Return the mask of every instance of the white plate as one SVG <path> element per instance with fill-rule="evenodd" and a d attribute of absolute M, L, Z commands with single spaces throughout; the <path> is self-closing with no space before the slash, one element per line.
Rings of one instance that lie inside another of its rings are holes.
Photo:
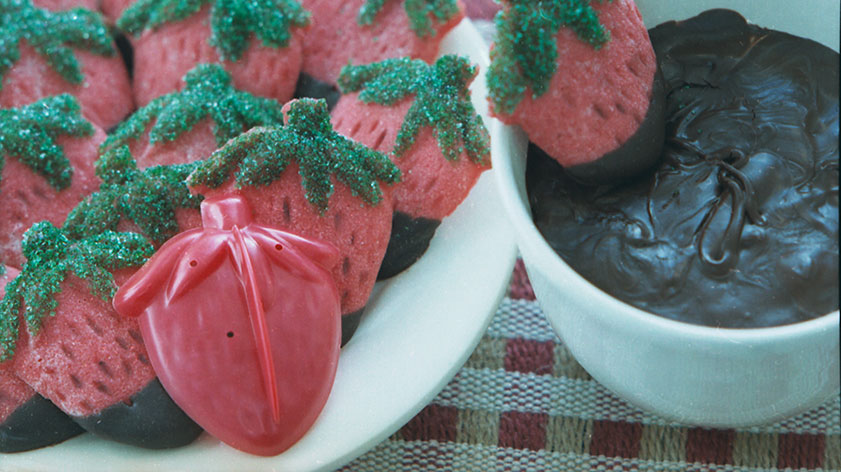
<path fill-rule="evenodd" d="M 325 408 L 314 426 L 302 440 L 281 455 L 269 458 L 251 456 L 228 447 L 205 433 L 191 446 L 165 451 L 150 451 L 101 440 L 87 433 L 58 445 L 25 453 L 0 455 L 0 470 L 52 471 L 57 470 L 160 471 L 183 470 L 286 470 L 291 471 L 332 470 L 352 460 L 385 439 L 408 421 L 440 391 L 467 359 L 486 329 L 505 290 L 516 256 L 514 236 L 499 203 L 489 170 L 484 173 L 466 201 L 441 224 L 424 256 L 407 271 L 376 286 L 358 330 L 342 351 L 335 383 Z M 486 113 L 484 71 L 488 64 L 487 49 L 476 29 L 467 19 L 446 36 L 441 53 L 456 53 L 467 56 L 482 69 L 472 87 L 474 104 L 492 129 Z M 511 131 L 505 127 L 493 127 L 505 134 Z"/>

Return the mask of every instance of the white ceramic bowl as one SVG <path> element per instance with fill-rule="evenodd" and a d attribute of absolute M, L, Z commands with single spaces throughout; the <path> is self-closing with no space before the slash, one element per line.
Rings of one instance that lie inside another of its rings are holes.
<path fill-rule="evenodd" d="M 772 422 L 821 404 L 839 391 L 839 311 L 808 321 L 786 326 L 755 329 L 724 329 L 701 326 L 670 320 L 633 307 L 603 292 L 577 274 L 551 249 L 532 222 L 525 188 L 526 138 L 521 134 L 510 139 L 497 139 L 493 144 L 495 174 L 504 205 L 516 232 L 521 253 L 540 305 L 558 334 L 580 363 L 595 379 L 627 401 L 653 413 L 686 424 L 716 427 L 738 427 Z M 740 11 L 750 22 L 818 40 L 837 51 L 839 36 L 839 0 L 817 0 L 796 4 L 786 1 L 723 0 L 713 1 L 636 0 L 648 28 L 668 20 L 686 19 L 709 8 L 724 7 Z"/>

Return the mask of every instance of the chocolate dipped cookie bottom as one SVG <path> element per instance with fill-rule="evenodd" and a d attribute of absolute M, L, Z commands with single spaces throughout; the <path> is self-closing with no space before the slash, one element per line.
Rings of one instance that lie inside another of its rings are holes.
<path fill-rule="evenodd" d="M 566 174 L 581 183 L 589 185 L 599 185 L 619 183 L 650 171 L 660 160 L 663 148 L 665 119 L 665 99 L 664 80 L 661 72 L 658 68 L 653 77 L 651 95 L 648 109 L 642 121 L 633 135 L 618 147 L 592 162 L 574 165 L 565 168 Z"/>
<path fill-rule="evenodd" d="M 839 54 L 816 42 L 749 24 L 737 12 L 714 9 L 682 22 L 667 22 L 649 31 L 664 79 L 666 95 L 665 143 L 660 163 L 652 172 L 615 186 L 587 186 L 579 183 L 533 145 L 529 147 L 527 185 L 534 222 L 552 247 L 570 266 L 601 289 L 630 304 L 668 318 L 701 325 L 734 328 L 751 328 L 783 325 L 815 318 L 838 309 Z"/>
<path fill-rule="evenodd" d="M 51 402 L 40 395 L 35 393 L 0 423 L 0 453 L 23 452 L 59 443 L 65 440 L 77 436 L 85 431 Z"/>

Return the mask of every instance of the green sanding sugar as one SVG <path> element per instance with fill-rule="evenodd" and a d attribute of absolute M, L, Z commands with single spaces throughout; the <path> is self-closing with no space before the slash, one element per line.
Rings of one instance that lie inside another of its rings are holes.
<path fill-rule="evenodd" d="M 185 75 L 185 89 L 157 98 L 136 112 L 115 130 L 100 147 L 100 158 L 97 162 L 97 175 L 104 181 L 98 192 L 81 202 L 68 216 L 64 228 L 74 239 L 113 229 L 124 219 L 135 223 L 143 234 L 157 244 L 161 244 L 179 231 L 175 210 L 182 208 L 198 208 L 203 197 L 191 194 L 185 183 L 187 178 L 200 163 L 160 166 L 139 170 L 129 150 L 128 142 L 142 137 L 153 121 L 148 137 L 152 144 L 175 141 L 204 119 L 210 118 L 215 123 L 214 134 L 219 145 L 255 126 L 283 125 L 282 105 L 274 100 L 255 96 L 233 88 L 229 74 L 219 64 L 200 64 Z"/>
<path fill-rule="evenodd" d="M 471 103 L 468 85 L 477 72 L 467 59 L 453 55 L 444 55 L 431 66 L 422 61 L 405 58 L 388 59 L 374 64 L 344 67 L 338 80 L 339 86 L 343 93 L 359 91 L 359 100 L 386 105 L 392 105 L 410 95 L 414 95 L 414 100 L 406 115 L 396 138 L 393 154 L 399 156 L 411 148 L 421 127 L 427 126 L 432 127 L 443 156 L 454 162 L 464 151 L 473 162 L 487 165 L 490 148 L 490 139 L 482 120 Z"/>
<path fill-rule="evenodd" d="M 410 27 L 418 37 L 435 36 L 435 30 L 432 26 L 431 18 L 442 25 L 458 14 L 459 8 L 456 0 L 404 0 L 404 8 L 409 20 Z M 388 0 L 367 0 L 358 12 L 357 20 L 360 25 L 372 25 L 375 21 L 377 15 Z"/>
<path fill-rule="evenodd" d="M 46 178 L 50 185 L 59 191 L 70 186 L 73 169 L 63 150 L 56 142 L 56 138 L 63 135 L 76 137 L 89 136 L 95 132 L 93 126 L 81 117 L 80 108 L 76 99 L 70 95 L 65 94 L 57 96 L 49 97 L 19 108 L 0 109 L 0 177 L 7 156 L 14 157 L 38 174 Z"/>
<path fill-rule="evenodd" d="M 45 221 L 36 224 L 25 233 L 22 243 L 23 255 L 27 259 L 19 275 L 6 285 L 6 292 L 0 304 L 0 363 L 13 356 L 19 332 L 18 316 L 22 311 L 31 334 L 37 334 L 45 317 L 54 315 L 58 305 L 55 297 L 67 275 L 72 274 L 86 281 L 94 295 L 109 301 L 115 291 L 112 272 L 120 268 L 140 266 L 154 253 L 153 243 L 159 245 L 179 232 L 175 211 L 180 208 L 199 209 L 202 197 L 191 194 L 185 182 L 198 163 L 162 166 L 139 170 L 127 146 L 120 146 L 103 154 L 96 163 L 96 171 L 102 182 L 99 191 L 86 198 L 73 209 L 60 229 Z M 117 227 L 123 219 L 135 223 L 142 233 L 115 232 Z"/>
<path fill-rule="evenodd" d="M 550 80 L 557 70 L 557 50 L 555 36 L 561 27 L 570 27 L 579 38 L 597 49 L 609 41 L 609 33 L 599 22 L 597 14 L 590 5 L 590 0 L 511 0 L 509 7 L 499 12 L 495 18 L 496 32 L 494 47 L 491 53 L 491 64 L 487 73 L 489 96 L 498 112 L 509 114 L 513 112 L 526 90 L 530 88 L 535 99 L 548 90 Z"/>
<path fill-rule="evenodd" d="M 151 144 L 174 141 L 207 117 L 215 122 L 214 133 L 219 147 L 230 139 L 255 126 L 269 126 L 283 124 L 282 105 L 275 100 L 255 96 L 232 87 L 230 75 L 219 64 L 199 64 L 184 76 L 185 88 L 181 91 L 174 92 L 157 98 L 136 112 L 118 127 L 100 146 L 101 153 L 117 148 L 141 137 L 154 118 L 156 122 L 149 132 L 149 140 Z"/>
<path fill-rule="evenodd" d="M 33 6 L 30 0 L 0 0 L 0 80 L 9 71 L 20 58 L 19 44 L 24 39 L 34 50 L 44 58 L 51 67 L 70 83 L 80 84 L 84 78 L 78 61 L 71 48 L 83 49 L 96 54 L 109 56 L 113 54 L 112 39 L 100 15 L 94 12 L 80 8 L 58 12 L 53 12 Z"/>
<path fill-rule="evenodd" d="M 375 205 L 381 201 L 382 193 L 380 182 L 389 184 L 399 182 L 400 170 L 384 155 L 340 135 L 333 130 L 325 100 L 301 99 L 290 103 L 286 125 L 282 127 L 258 128 L 234 138 L 205 161 L 199 163 L 197 169 L 190 177 L 190 184 L 215 188 L 228 181 L 233 173 L 238 187 L 267 185 L 278 179 L 289 163 L 293 161 L 298 163 L 307 200 L 323 213 L 327 210 L 329 198 L 333 191 L 332 176 L 349 187 L 354 194 L 368 204 Z"/>
<path fill-rule="evenodd" d="M 164 24 L 185 19 L 198 12 L 207 4 L 211 4 L 211 31 L 210 44 L 214 46 L 222 59 L 234 61 L 239 59 L 248 46 L 252 33 L 261 40 L 264 45 L 276 48 L 286 47 L 291 37 L 290 28 L 295 27 L 303 27 L 309 24 L 310 14 L 296 0 L 139 0 L 123 12 L 116 25 L 122 30 L 137 35 L 148 29 L 156 29 Z"/>
<path fill-rule="evenodd" d="M 93 293 L 105 300 L 110 300 L 116 290 L 111 271 L 121 268 L 141 265 L 153 254 L 154 249 L 142 235 L 108 231 L 78 240 L 69 239 L 65 232 L 45 221 L 36 224 L 25 233 L 22 243 L 24 256 L 27 260 L 18 276 L 6 286 L 6 292 L 0 304 L 0 362 L 10 359 L 14 354 L 19 331 L 18 317 L 22 310 L 29 331 L 34 335 L 38 333 L 46 317 L 54 315 L 58 306 L 55 296 L 61 291 L 61 284 L 70 273 L 87 281 Z"/>
<path fill-rule="evenodd" d="M 99 190 L 78 204 L 68 216 L 62 229 L 72 239 L 80 239 L 115 230 L 121 221 L 126 220 L 136 223 L 142 234 L 159 246 L 180 231 L 176 218 L 176 210 L 183 208 L 198 209 L 202 200 L 202 196 L 192 195 L 185 182 L 198 163 L 160 166 L 139 170 L 126 145 L 105 152 L 96 163 L 97 174 L 103 182 Z"/>

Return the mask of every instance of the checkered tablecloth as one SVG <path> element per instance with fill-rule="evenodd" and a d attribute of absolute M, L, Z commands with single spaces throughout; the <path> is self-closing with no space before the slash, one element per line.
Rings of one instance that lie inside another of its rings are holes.
<path fill-rule="evenodd" d="M 721 430 L 681 426 L 641 411 L 614 396 L 586 373 L 556 336 L 537 305 L 520 260 L 517 262 L 508 291 L 489 327 L 468 361 L 437 397 L 396 433 L 342 469 L 346 471 L 538 471 L 549 470 L 650 471 L 749 471 L 806 470 L 841 471 L 841 399 L 837 398 L 811 411 L 778 423 L 744 430 Z"/>

